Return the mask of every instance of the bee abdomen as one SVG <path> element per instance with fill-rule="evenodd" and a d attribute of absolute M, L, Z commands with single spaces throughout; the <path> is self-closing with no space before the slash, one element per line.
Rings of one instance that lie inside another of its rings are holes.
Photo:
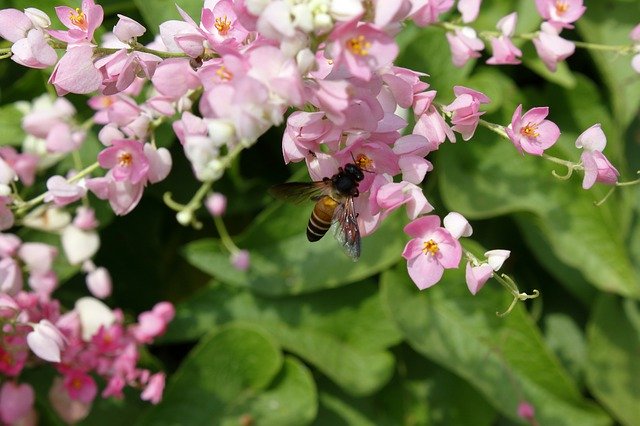
<path fill-rule="evenodd" d="M 307 237 L 310 242 L 314 242 L 320 240 L 326 233 L 331 226 L 334 212 L 338 204 L 338 202 L 329 196 L 324 196 L 316 203 L 308 223 L 307 230 Z"/>

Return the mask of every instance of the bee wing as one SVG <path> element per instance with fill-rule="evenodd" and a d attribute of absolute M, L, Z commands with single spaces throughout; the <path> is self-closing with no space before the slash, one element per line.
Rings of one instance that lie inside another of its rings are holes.
<path fill-rule="evenodd" d="M 314 182 L 289 182 L 272 186 L 269 190 L 269 192 L 273 197 L 297 204 L 310 199 L 316 200 L 324 195 L 328 195 L 331 190 L 330 185 L 324 181 L 318 181 Z"/>
<path fill-rule="evenodd" d="M 360 243 L 361 239 L 354 206 L 353 197 L 348 197 L 345 201 L 337 206 L 333 216 L 333 221 L 335 225 L 334 232 L 335 238 L 339 241 L 347 255 L 351 257 L 353 261 L 357 261 L 360 255 Z"/>

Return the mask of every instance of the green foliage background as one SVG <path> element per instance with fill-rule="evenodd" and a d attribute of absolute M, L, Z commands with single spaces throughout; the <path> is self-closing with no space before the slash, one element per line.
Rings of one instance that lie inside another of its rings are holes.
<path fill-rule="evenodd" d="M 228 195 L 229 207 L 225 220 L 241 247 L 251 250 L 251 269 L 245 273 L 232 269 L 210 221 L 202 212 L 205 230 L 198 232 L 180 227 L 160 198 L 168 190 L 180 201 L 187 201 L 197 186 L 168 125 L 157 137 L 172 150 L 175 166 L 169 180 L 149 189 L 140 206 L 128 216 L 114 219 L 107 209 L 100 210 L 103 246 L 95 262 L 108 267 L 114 280 L 114 294 L 107 302 L 133 315 L 164 299 L 177 304 L 177 316 L 165 337 L 144 356 L 145 365 L 169 372 L 164 402 L 154 407 L 141 402 L 133 391 L 124 401 L 97 400 L 86 425 L 112 424 L 124 418 L 132 425 L 305 425 L 502 425 L 523 423 L 516 412 L 519 401 L 531 402 L 540 425 L 640 425 L 640 190 L 636 186 L 618 192 L 600 208 L 593 205 L 609 188 L 580 189 L 580 175 L 563 182 L 551 177 L 552 166 L 538 158 L 520 156 L 510 143 L 481 128 L 471 141 L 444 145 L 430 158 L 436 169 L 427 179 L 424 191 L 440 215 L 457 210 L 471 220 L 476 234 L 466 248 L 477 252 L 496 247 L 513 251 L 505 270 L 516 278 L 522 290 L 540 289 L 541 298 L 518 306 L 506 319 L 495 316 L 510 303 L 508 294 L 492 281 L 475 298 L 467 292 L 462 271 L 448 271 L 437 287 L 421 292 L 411 283 L 400 255 L 407 238 L 401 231 L 408 218 L 402 213 L 391 216 L 377 233 L 363 240 L 363 258 L 354 265 L 330 238 L 309 245 L 303 232 L 311 208 L 278 204 L 266 195 L 267 188 L 294 175 L 306 179 L 304 169 L 282 165 L 280 142 L 282 129 L 273 129 L 241 157 L 215 189 Z M 530 45 L 525 47 L 524 67 L 490 67 L 479 61 L 458 69 L 451 65 L 449 49 L 442 30 L 409 27 L 397 38 L 403 50 L 397 63 L 426 73 L 441 102 L 453 99 L 452 85 L 463 85 L 485 92 L 492 100 L 485 119 L 507 125 L 516 106 L 551 106 L 550 118 L 561 127 L 563 135 L 551 154 L 578 161 L 575 138 L 588 127 L 599 121 L 608 137 L 607 155 L 629 181 L 640 167 L 640 77 L 631 70 L 629 57 L 580 50 L 554 74 L 548 73 Z M 628 32 L 640 21 L 640 6 L 636 0 L 586 1 L 587 13 L 566 36 L 593 43 L 628 44 Z M 2 144 L 18 145 L 23 138 L 19 115 L 11 103 L 45 92 L 46 74 L 0 61 Z M 120 12 L 146 23 L 152 33 L 163 20 L 179 18 L 171 0 L 129 1 L 103 0 L 109 28 Z M 514 10 L 519 12 L 518 32 L 534 31 L 540 23 L 533 0 L 484 0 L 476 28 L 492 29 L 499 18 Z M 44 367 L 27 377 L 38 385 L 38 408 L 44 424 L 61 423 L 47 406 L 46 396 L 52 372 Z M 60 265 L 65 282 L 55 295 L 70 304 L 86 292 L 82 278 Z M 60 1 L 5 0 L 0 7 L 37 7 L 49 11 Z M 179 5 L 197 18 L 202 1 L 180 0 Z M 94 137 L 82 150 L 88 165 L 99 146 Z M 85 98 L 69 96 L 87 118 Z"/>

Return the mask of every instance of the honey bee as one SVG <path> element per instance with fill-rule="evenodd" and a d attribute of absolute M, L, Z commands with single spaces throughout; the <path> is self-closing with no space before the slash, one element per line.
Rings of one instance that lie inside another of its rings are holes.
<path fill-rule="evenodd" d="M 354 198 L 359 196 L 358 184 L 364 179 L 363 169 L 354 163 L 348 163 L 335 174 L 320 181 L 310 182 L 292 182 L 276 185 L 270 188 L 270 192 L 274 197 L 297 203 L 310 199 L 316 203 L 309 219 L 306 234 L 309 241 L 314 242 L 320 240 L 334 223 L 336 224 L 334 234 L 348 256 L 357 261 L 360 255 L 360 233 L 354 206 Z"/>

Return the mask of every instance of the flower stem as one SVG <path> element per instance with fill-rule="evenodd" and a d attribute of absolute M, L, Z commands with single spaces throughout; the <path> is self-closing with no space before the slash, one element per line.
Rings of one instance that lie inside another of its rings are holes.
<path fill-rule="evenodd" d="M 512 301 L 508 308 L 502 313 L 496 311 L 496 316 L 503 317 L 507 315 L 513 310 L 516 305 L 518 301 L 524 301 L 524 300 L 537 298 L 540 294 L 538 290 L 533 290 L 533 294 L 520 293 L 517 286 L 512 278 L 505 274 L 500 275 L 498 274 L 494 274 L 493 277 L 510 292 L 513 297 Z"/>
<path fill-rule="evenodd" d="M 217 216 L 214 216 L 214 222 L 222 243 L 227 250 L 232 254 L 238 253 L 240 250 L 235 244 L 231 238 L 221 217 Z"/>
<path fill-rule="evenodd" d="M 634 49 L 634 45 L 608 45 L 593 43 L 578 41 L 573 41 L 576 47 L 582 48 L 590 50 L 605 51 L 610 51 L 617 52 L 621 54 L 626 55 L 633 53 Z"/>

